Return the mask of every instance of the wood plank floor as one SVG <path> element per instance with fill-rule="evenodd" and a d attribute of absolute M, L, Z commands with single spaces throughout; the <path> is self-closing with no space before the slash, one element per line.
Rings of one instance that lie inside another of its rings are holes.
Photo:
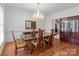
<path fill-rule="evenodd" d="M 64 42 L 60 42 L 59 44 L 58 42 L 53 45 L 55 46 L 48 48 L 50 49 L 41 47 L 39 48 L 39 52 L 38 56 L 79 56 L 79 46 L 72 44 Z M 14 51 L 15 47 L 14 49 L 14 43 L 6 43 L 6 44 L 3 51 L 2 56 L 14 56 Z M 27 56 L 26 51 L 25 52 L 22 48 L 20 51 L 22 52 L 18 53 L 18 56 Z M 34 49 L 34 52 L 30 55 L 32 56 L 36 56 L 36 51 Z"/>

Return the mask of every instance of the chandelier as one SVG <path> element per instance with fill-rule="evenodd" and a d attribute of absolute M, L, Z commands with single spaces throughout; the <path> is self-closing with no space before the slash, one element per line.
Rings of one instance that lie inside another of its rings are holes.
<path fill-rule="evenodd" d="M 39 11 L 39 8 L 37 8 L 37 12 L 33 14 L 33 20 L 43 20 L 44 19 L 44 15 Z M 37 7 L 39 7 L 39 3 L 37 3 Z"/>

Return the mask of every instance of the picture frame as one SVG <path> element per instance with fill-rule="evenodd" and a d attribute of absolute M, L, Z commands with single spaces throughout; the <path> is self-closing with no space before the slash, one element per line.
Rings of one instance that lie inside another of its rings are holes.
<path fill-rule="evenodd" d="M 36 21 L 26 20 L 25 21 L 25 29 L 34 29 L 32 28 L 36 29 Z"/>

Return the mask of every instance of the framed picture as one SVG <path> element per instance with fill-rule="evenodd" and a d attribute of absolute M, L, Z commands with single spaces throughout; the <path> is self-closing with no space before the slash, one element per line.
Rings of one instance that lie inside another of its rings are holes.
<path fill-rule="evenodd" d="M 27 20 L 25 22 L 25 29 L 34 29 L 32 28 L 36 29 L 36 22 L 35 21 Z"/>

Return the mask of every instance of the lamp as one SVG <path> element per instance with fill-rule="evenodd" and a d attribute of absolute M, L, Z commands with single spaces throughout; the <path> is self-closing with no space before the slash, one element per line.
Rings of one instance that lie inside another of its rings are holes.
<path fill-rule="evenodd" d="M 37 12 L 33 14 L 33 20 L 43 20 L 44 19 L 44 15 L 39 11 L 39 8 L 37 8 Z M 39 3 L 37 3 L 37 7 L 39 7 Z"/>

